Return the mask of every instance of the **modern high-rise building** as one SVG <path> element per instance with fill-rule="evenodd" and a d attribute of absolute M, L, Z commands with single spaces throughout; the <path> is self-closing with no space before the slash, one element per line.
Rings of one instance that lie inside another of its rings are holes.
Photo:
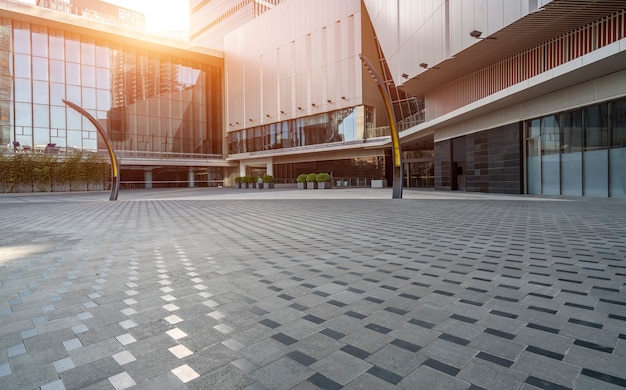
<path fill-rule="evenodd" d="M 223 40 L 225 35 L 259 16 L 265 12 L 273 8 L 284 0 L 190 0 L 190 39 L 195 43 L 217 49 L 223 49 Z"/>
<path fill-rule="evenodd" d="M 148 187 L 160 182 L 200 185 L 205 182 L 232 185 L 235 176 L 271 173 L 281 182 L 292 183 L 300 173 L 329 172 L 336 185 L 370 185 L 373 179 L 391 182 L 393 167 L 390 116 L 399 131 L 404 186 L 478 192 L 613 197 L 626 197 L 626 12 L 624 0 L 315 0 L 234 0 L 190 1 L 192 44 L 174 43 L 70 15 L 38 9 L 9 0 L 0 4 L 2 22 L 0 29 L 0 144 L 9 145 L 15 140 L 36 150 L 50 142 L 67 149 L 99 150 L 97 131 L 58 101 L 69 99 L 89 110 L 104 124 L 121 155 L 121 181 Z"/>
<path fill-rule="evenodd" d="M 0 142 L 6 152 L 14 142 L 19 143 L 18 153 L 44 153 L 50 143 L 61 153 L 77 150 L 97 151 L 106 149 L 94 126 L 75 111 L 64 104 L 64 99 L 85 108 L 107 130 L 120 161 L 121 174 L 127 185 L 146 186 L 164 182 L 198 185 L 221 184 L 225 167 L 230 165 L 225 158 L 223 136 L 223 56 L 220 52 L 177 41 L 160 38 L 107 23 L 101 23 L 76 15 L 57 12 L 12 1 L 4 1 L 0 11 Z"/>
<path fill-rule="evenodd" d="M 145 17 L 142 13 L 126 8 L 117 6 L 100 0 L 36 0 L 38 6 L 66 13 L 77 15 L 109 24 L 121 26 L 125 28 L 136 29 L 144 32 L 146 22 Z"/>
<path fill-rule="evenodd" d="M 311 1 L 288 0 L 224 36 L 226 119 L 230 161 L 239 161 L 242 170 L 271 168 L 281 176 L 289 177 L 305 171 L 326 171 L 338 177 L 390 178 L 389 120 L 375 82 L 364 68 L 360 55 L 370 60 L 393 99 L 404 158 L 404 186 L 425 185 L 421 164 L 433 164 L 435 189 L 489 192 L 615 197 L 626 197 L 626 76 L 626 1 L 534 0 L 466 1 L 444 0 L 402 1 L 374 0 Z M 415 102 L 417 112 L 399 110 L 403 102 Z M 401 99 L 393 91 L 395 87 L 405 94 Z"/>

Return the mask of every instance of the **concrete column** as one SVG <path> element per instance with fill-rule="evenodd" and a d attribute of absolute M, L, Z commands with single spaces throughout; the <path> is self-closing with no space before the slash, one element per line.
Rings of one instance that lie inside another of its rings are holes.
<path fill-rule="evenodd" d="M 151 189 L 152 187 L 153 175 L 152 170 L 148 169 L 147 168 L 144 172 L 144 180 L 145 184 L 144 185 L 146 189 Z"/>
<path fill-rule="evenodd" d="M 267 175 L 269 175 L 274 176 L 273 171 L 273 159 L 269 159 L 271 160 L 267 163 L 266 168 Z"/>
<path fill-rule="evenodd" d="M 194 188 L 195 186 L 195 170 L 194 168 L 190 168 L 188 174 L 188 187 L 190 188 Z"/>

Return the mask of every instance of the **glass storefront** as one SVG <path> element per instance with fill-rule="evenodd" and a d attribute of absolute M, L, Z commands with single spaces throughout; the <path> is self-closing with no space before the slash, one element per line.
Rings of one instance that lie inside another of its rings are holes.
<path fill-rule="evenodd" d="M 526 155 L 527 193 L 534 194 L 610 197 L 626 197 L 626 99 L 584 107 L 579 109 L 534 119 L 526 122 Z"/>
<path fill-rule="evenodd" d="M 82 35 L 2 18 L 0 22 L 0 145 L 27 151 L 43 151 L 52 143 L 55 151 L 69 151 L 75 149 L 94 151 L 105 148 L 93 125 L 71 108 L 64 106 L 63 98 L 84 108 L 107 129 L 116 151 L 134 151 L 154 155 L 173 153 L 198 154 L 222 154 L 221 92 L 221 69 L 193 61 L 146 50 L 142 48 L 98 39 L 92 36 Z"/>
<path fill-rule="evenodd" d="M 280 122 L 237 131 L 229 132 L 229 154 L 253 152 L 286 148 L 363 140 L 367 138 L 368 133 L 364 130 L 374 126 L 373 108 L 364 106 L 358 106 Z"/>

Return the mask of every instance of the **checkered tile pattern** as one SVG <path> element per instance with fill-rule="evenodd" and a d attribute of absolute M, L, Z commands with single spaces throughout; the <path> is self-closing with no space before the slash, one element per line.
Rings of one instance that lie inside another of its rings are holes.
<path fill-rule="evenodd" d="M 379 198 L 337 197 L 338 190 L 318 191 L 315 198 L 290 199 L 249 191 L 246 199 L 213 198 L 207 189 L 173 192 L 161 199 L 135 197 L 114 202 L 71 195 L 36 196 L 36 201 L 18 202 L 0 198 L 0 388 L 5 389 L 157 389 L 538 389 L 626 389 L 626 201 L 610 199 L 561 199 L 479 196 L 470 199 L 406 192 L 404 200 L 391 200 L 387 193 Z M 226 190 L 238 198 L 246 190 Z"/>

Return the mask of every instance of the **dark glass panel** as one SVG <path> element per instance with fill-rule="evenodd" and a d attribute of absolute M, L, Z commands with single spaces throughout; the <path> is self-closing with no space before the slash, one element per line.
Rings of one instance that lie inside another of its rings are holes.
<path fill-rule="evenodd" d="M 591 106 L 586 109 L 586 118 L 585 125 L 586 123 L 585 136 L 585 150 L 593 150 L 607 148 L 609 144 L 608 129 L 608 104 L 604 103 L 599 105 Z"/>

